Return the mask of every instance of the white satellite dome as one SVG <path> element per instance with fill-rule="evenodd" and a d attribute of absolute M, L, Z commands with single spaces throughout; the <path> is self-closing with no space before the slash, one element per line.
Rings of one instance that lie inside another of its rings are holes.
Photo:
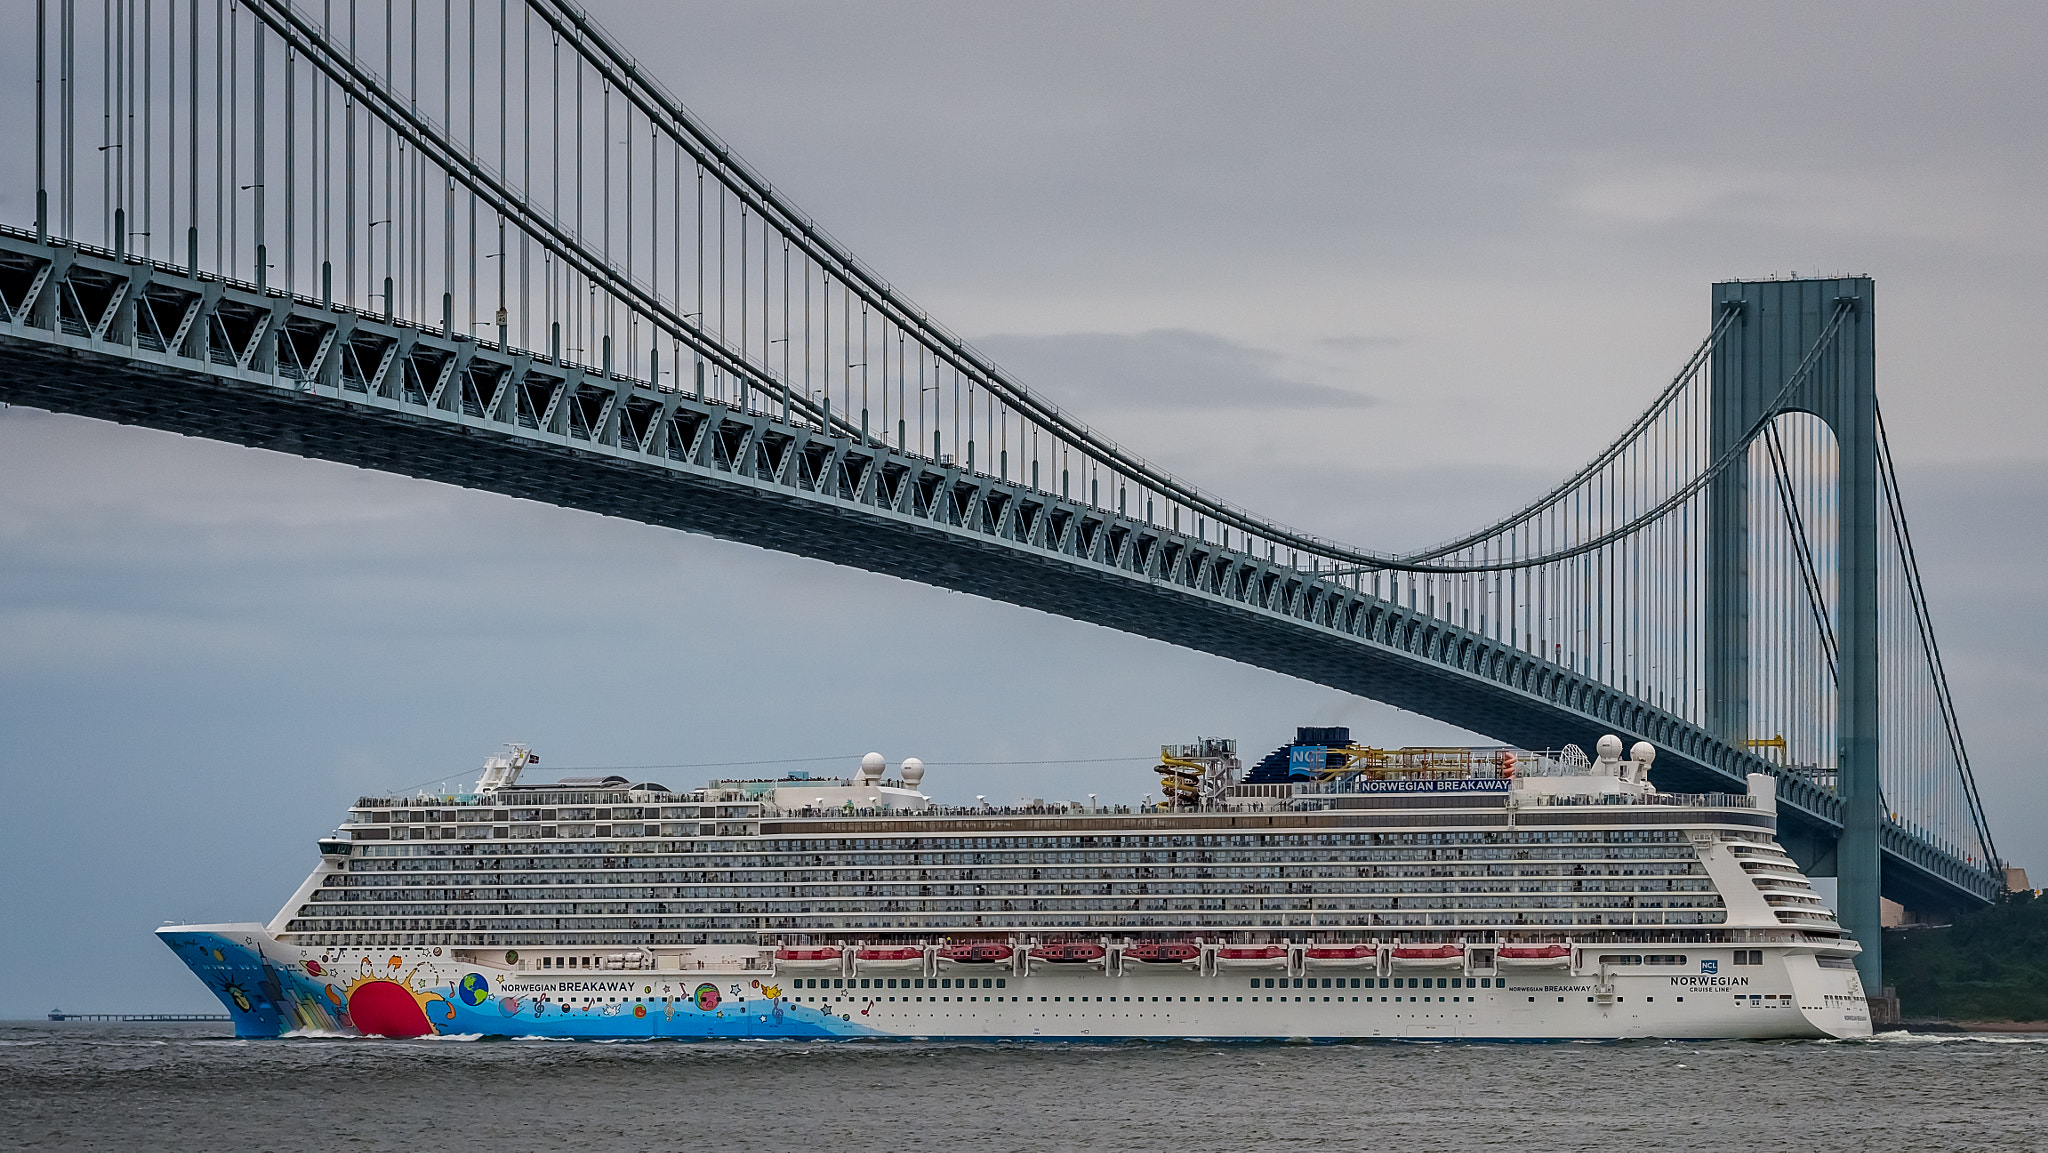
<path fill-rule="evenodd" d="M 869 752 L 862 759 L 856 781 L 857 784 L 869 784 L 879 781 L 883 775 L 886 765 L 885 757 L 878 752 Z"/>
<path fill-rule="evenodd" d="M 906 785 L 912 788 L 918 787 L 924 775 L 925 769 L 923 763 L 919 758 L 907 758 L 902 762 L 900 771 L 902 779 Z"/>
<path fill-rule="evenodd" d="M 1616 735 L 1608 734 L 1600 737 L 1596 744 L 1596 761 L 1603 763 L 1613 763 L 1619 761 L 1623 749 L 1622 740 Z"/>

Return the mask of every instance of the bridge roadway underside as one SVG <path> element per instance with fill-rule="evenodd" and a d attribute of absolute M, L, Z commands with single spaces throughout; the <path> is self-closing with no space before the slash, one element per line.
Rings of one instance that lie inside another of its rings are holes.
<path fill-rule="evenodd" d="M 1419 652 L 1412 628 L 1405 644 L 1390 643 L 1115 565 L 798 486 L 479 420 L 450 420 L 454 413 L 396 410 L 391 401 L 320 392 L 248 372 L 23 325 L 0 323 L 0 400 L 448 483 L 736 541 L 1016 604 L 1225 657 L 1383 702 L 1526 748 L 1552 748 L 1612 731 L 1659 744 L 1656 778 L 1663 789 L 1695 792 L 1742 791 L 1745 772 L 1770 767 L 1661 712 L 1654 727 L 1618 723 L 1619 713 L 1641 719 L 1648 710 L 1615 708 L 1613 695 L 1572 691 L 1585 678 L 1548 665 L 1548 690 L 1536 693 Z M 1914 909 L 1954 909 L 1989 899 L 1991 892 L 1961 863 L 1887 827 L 1882 881 L 1886 895 Z M 1786 846 L 1821 876 L 1830 872 L 1840 804 L 1801 780 L 1781 777 L 1780 826 Z"/>

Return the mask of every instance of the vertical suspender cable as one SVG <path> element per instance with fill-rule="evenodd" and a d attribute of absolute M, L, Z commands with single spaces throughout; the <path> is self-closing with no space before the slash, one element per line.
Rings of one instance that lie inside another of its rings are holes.
<path fill-rule="evenodd" d="M 344 127 L 343 167 L 345 187 L 344 268 L 345 299 L 351 308 L 361 307 L 357 293 L 356 264 L 356 234 L 358 215 L 356 161 L 357 138 L 354 94 L 344 92 L 343 97 Z M 347 60 L 353 65 L 357 56 L 357 0 L 348 0 Z"/>
<path fill-rule="evenodd" d="M 254 126 L 252 134 L 253 156 L 252 161 L 254 198 L 252 208 L 254 228 L 256 282 L 259 292 L 267 287 L 267 261 L 265 227 L 265 192 L 266 166 L 265 148 L 267 128 L 265 118 L 265 26 L 262 21 L 253 21 L 252 38 L 254 105 Z"/>
<path fill-rule="evenodd" d="M 295 72 L 295 53 L 288 43 L 283 50 L 284 72 L 284 155 L 282 167 L 284 179 L 284 289 L 287 294 L 297 290 L 296 270 L 297 170 L 296 130 L 297 124 Z"/>
<path fill-rule="evenodd" d="M 36 230 L 38 243 L 45 243 L 48 238 L 47 138 L 47 0 L 37 0 L 36 15 L 36 203 Z"/>
<path fill-rule="evenodd" d="M 75 217 L 75 182 L 76 160 L 75 150 L 76 82 L 75 54 L 76 0 L 61 0 L 59 12 L 60 69 L 59 80 L 60 87 L 59 98 L 60 112 L 59 135 L 60 231 L 66 240 L 76 241 L 77 235 Z"/>
<path fill-rule="evenodd" d="M 141 134 L 141 203 L 142 207 L 141 232 L 142 241 L 141 252 L 145 257 L 154 257 L 153 213 L 154 205 L 153 189 L 154 67 L 153 0 L 142 0 L 141 43 L 142 64 L 140 97 L 142 121 Z"/>

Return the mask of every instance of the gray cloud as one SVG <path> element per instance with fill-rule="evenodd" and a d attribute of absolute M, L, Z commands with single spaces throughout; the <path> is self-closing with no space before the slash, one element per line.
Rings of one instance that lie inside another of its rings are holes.
<path fill-rule="evenodd" d="M 996 335 L 978 339 L 975 344 L 1037 391 L 1078 412 L 1163 406 L 1183 412 L 1273 409 L 1361 408 L 1374 404 L 1372 396 L 1297 378 L 1288 373 L 1279 354 L 1206 333 L 1166 328 L 1137 334 L 1079 333 L 1040 335 Z"/>

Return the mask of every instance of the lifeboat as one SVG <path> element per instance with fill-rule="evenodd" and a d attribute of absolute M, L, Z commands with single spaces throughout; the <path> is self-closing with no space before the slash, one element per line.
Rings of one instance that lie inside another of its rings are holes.
<path fill-rule="evenodd" d="M 1239 946 L 1226 945 L 1220 947 L 1215 961 L 1220 968 L 1239 969 L 1275 969 L 1284 968 L 1286 964 L 1286 949 L 1277 945 Z"/>
<path fill-rule="evenodd" d="M 1122 954 L 1125 961 L 1152 965 L 1180 965 L 1199 961 L 1202 947 L 1190 941 L 1147 941 L 1133 942 L 1123 947 Z"/>
<path fill-rule="evenodd" d="M 1010 961 L 1015 950 L 1009 944 L 991 941 L 974 941 L 949 944 L 940 950 L 939 957 L 943 961 L 959 964 L 996 964 Z"/>
<path fill-rule="evenodd" d="M 1311 946 L 1305 950 L 1305 964 L 1311 968 L 1377 968 L 1377 947 L 1369 944 L 1333 945 Z"/>
<path fill-rule="evenodd" d="M 1561 967 L 1567 965 L 1571 952 L 1568 946 L 1558 944 L 1539 946 L 1502 946 L 1495 951 L 1496 965 L 1501 968 Z"/>
<path fill-rule="evenodd" d="M 856 953 L 856 961 L 861 968 L 899 969 L 912 968 L 921 968 L 924 962 L 925 950 L 919 946 L 870 946 L 861 946 Z"/>
<path fill-rule="evenodd" d="M 775 964 L 778 969 L 833 969 L 842 966 L 842 951 L 838 946 L 822 947 L 781 946 L 776 949 Z"/>
<path fill-rule="evenodd" d="M 1083 964 L 1100 962 L 1106 955 L 1106 949 L 1099 943 L 1088 941 L 1063 941 L 1033 946 L 1031 953 L 1032 959 L 1057 964 Z"/>
<path fill-rule="evenodd" d="M 1464 949 L 1457 945 L 1442 945 L 1438 946 L 1417 946 L 1397 947 L 1392 950 L 1392 962 L 1397 967 L 1462 967 L 1464 963 Z"/>

